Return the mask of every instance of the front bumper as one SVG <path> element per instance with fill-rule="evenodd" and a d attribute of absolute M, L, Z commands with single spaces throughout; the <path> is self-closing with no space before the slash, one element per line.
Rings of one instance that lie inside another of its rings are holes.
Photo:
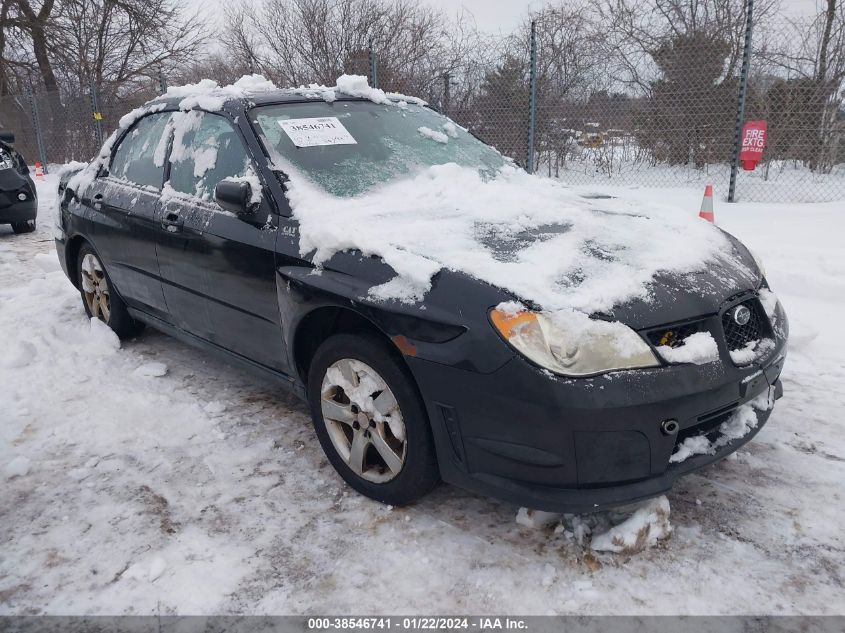
<path fill-rule="evenodd" d="M 36 219 L 38 204 L 34 185 L 28 175 L 23 175 L 13 169 L 0 170 L 0 224 L 16 223 Z M 24 201 L 19 199 L 19 195 L 25 196 Z"/>
<path fill-rule="evenodd" d="M 0 224 L 7 224 L 23 222 L 36 219 L 37 213 L 37 200 L 33 198 L 29 198 L 28 200 L 16 202 L 0 206 Z"/>
<path fill-rule="evenodd" d="M 678 365 L 649 370 L 618 372 L 587 379 L 564 379 L 539 370 L 517 355 L 497 371 L 486 375 L 411 358 L 407 359 L 424 397 L 434 432 L 443 479 L 460 487 L 540 510 L 563 512 L 584 512 L 620 505 L 669 491 L 676 478 L 721 459 L 751 439 L 765 423 L 772 410 L 757 411 L 758 423 L 747 435 L 721 446 L 714 454 L 698 455 L 672 465 L 670 457 L 684 438 L 706 432 L 711 435 L 739 407 L 768 391 L 774 401 L 783 392 L 779 379 L 785 356 L 785 341 L 780 341 L 763 363 L 742 369 L 720 363 L 704 365 Z M 675 419 L 681 428 L 677 435 L 667 435 L 660 429 L 664 420 Z"/>

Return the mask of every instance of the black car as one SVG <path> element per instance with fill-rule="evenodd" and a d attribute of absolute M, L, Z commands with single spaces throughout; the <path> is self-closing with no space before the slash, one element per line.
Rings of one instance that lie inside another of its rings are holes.
<path fill-rule="evenodd" d="M 37 203 L 36 188 L 29 174 L 28 166 L 22 157 L 14 148 L 14 135 L 10 132 L 0 130 L 0 224 L 11 224 L 14 233 L 29 233 L 36 229 Z"/>
<path fill-rule="evenodd" d="M 540 304 L 451 266 L 437 271 L 425 296 L 386 300 L 372 294 L 396 277 L 396 269 L 349 237 L 349 245 L 319 260 L 320 244 L 301 245 L 302 229 L 290 202 L 292 188 L 303 171 L 342 206 L 345 195 L 402 175 L 395 159 L 397 143 L 437 142 L 414 155 L 414 162 L 434 164 L 433 151 L 488 171 L 503 161 L 497 153 L 423 104 L 393 97 L 389 104 L 343 93 L 267 90 L 244 95 L 224 91 L 192 97 L 179 91 L 127 116 L 92 164 L 66 181 L 56 246 L 62 267 L 81 294 L 87 315 L 103 319 L 120 337 L 132 336 L 144 323 L 270 377 L 308 402 L 319 441 L 337 472 L 357 491 L 385 503 L 404 504 L 422 496 L 440 480 L 537 509 L 581 512 L 649 497 L 667 491 L 678 477 L 722 458 L 750 439 L 763 425 L 780 390 L 787 334 L 786 318 L 753 258 L 738 241 L 722 234 L 733 258 L 709 270 L 681 274 L 661 273 L 650 282 L 649 296 L 616 304 L 611 312 L 583 315 L 586 322 L 622 328 L 638 351 L 635 363 L 593 353 L 588 340 L 573 352 L 562 351 Z M 499 236 L 478 222 L 482 241 L 506 264 L 514 246 L 569 230 L 557 225 Z M 684 345 L 693 335 L 713 342 L 708 363 L 684 362 Z M 681 350 L 678 363 L 664 360 L 666 350 Z M 599 263 L 612 259 L 613 253 L 593 252 Z"/>

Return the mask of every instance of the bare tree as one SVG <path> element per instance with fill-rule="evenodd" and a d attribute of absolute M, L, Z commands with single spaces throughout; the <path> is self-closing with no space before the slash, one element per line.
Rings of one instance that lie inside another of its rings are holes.
<path fill-rule="evenodd" d="M 612 64 L 615 80 L 647 94 L 650 90 L 650 82 L 657 77 L 658 70 L 655 64 L 655 56 L 668 41 L 685 35 L 698 34 L 704 38 L 726 42 L 727 52 L 722 72 L 723 77 L 735 76 L 738 72 L 743 49 L 746 15 L 746 0 L 603 0 L 596 4 L 597 19 L 603 26 L 606 57 Z M 759 30 L 779 9 L 779 0 L 756 0 L 755 5 L 755 22 Z"/>
<path fill-rule="evenodd" d="M 244 4 L 230 9 L 227 14 L 228 25 L 223 37 L 228 56 L 240 67 L 251 67 L 264 73 L 281 85 L 298 85 L 316 83 L 330 85 L 343 73 L 365 74 L 368 69 L 368 57 L 370 46 L 377 52 L 380 84 L 395 90 L 427 95 L 440 86 L 444 74 L 459 76 L 477 50 L 474 30 L 460 17 L 452 24 L 440 13 L 413 0 L 266 0 L 262 5 Z"/>
<path fill-rule="evenodd" d="M 90 81 L 105 94 L 125 97 L 149 86 L 162 67 L 187 63 L 199 53 L 207 35 L 207 29 L 197 13 L 185 13 L 184 6 L 172 0 L 62 0 L 63 10 L 57 21 L 57 33 L 52 43 L 53 55 L 61 66 L 64 83 L 71 90 L 87 90 Z"/>

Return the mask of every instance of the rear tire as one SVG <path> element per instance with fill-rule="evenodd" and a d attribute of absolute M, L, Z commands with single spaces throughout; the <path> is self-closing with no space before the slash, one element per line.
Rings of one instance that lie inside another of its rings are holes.
<path fill-rule="evenodd" d="M 308 379 L 308 398 L 315 430 L 325 454 L 339 475 L 356 491 L 379 502 L 399 506 L 413 502 L 434 488 L 440 480 L 432 435 L 425 409 L 412 377 L 395 354 L 381 339 L 367 334 L 338 334 L 324 341 L 317 350 L 310 365 Z"/>
<path fill-rule="evenodd" d="M 111 328 L 121 339 L 130 337 L 135 335 L 143 329 L 143 324 L 133 319 L 129 314 L 125 304 L 115 289 L 99 257 L 90 245 L 85 244 L 80 247 L 77 259 L 78 284 L 86 313 L 89 318 L 98 318 Z"/>
<path fill-rule="evenodd" d="M 15 234 L 22 234 L 34 232 L 36 229 L 36 219 L 13 223 L 11 225 L 12 229 Z"/>

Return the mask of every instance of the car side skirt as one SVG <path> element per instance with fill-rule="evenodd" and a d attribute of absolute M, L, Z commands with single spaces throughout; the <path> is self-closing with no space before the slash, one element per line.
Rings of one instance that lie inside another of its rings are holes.
<path fill-rule="evenodd" d="M 305 387 L 299 380 L 258 363 L 228 350 L 200 337 L 196 336 L 165 321 L 140 310 L 129 307 L 128 312 L 134 318 L 180 341 L 211 353 L 225 361 L 247 370 L 272 382 L 283 387 L 286 391 L 295 395 L 304 401 L 306 400 Z"/>

